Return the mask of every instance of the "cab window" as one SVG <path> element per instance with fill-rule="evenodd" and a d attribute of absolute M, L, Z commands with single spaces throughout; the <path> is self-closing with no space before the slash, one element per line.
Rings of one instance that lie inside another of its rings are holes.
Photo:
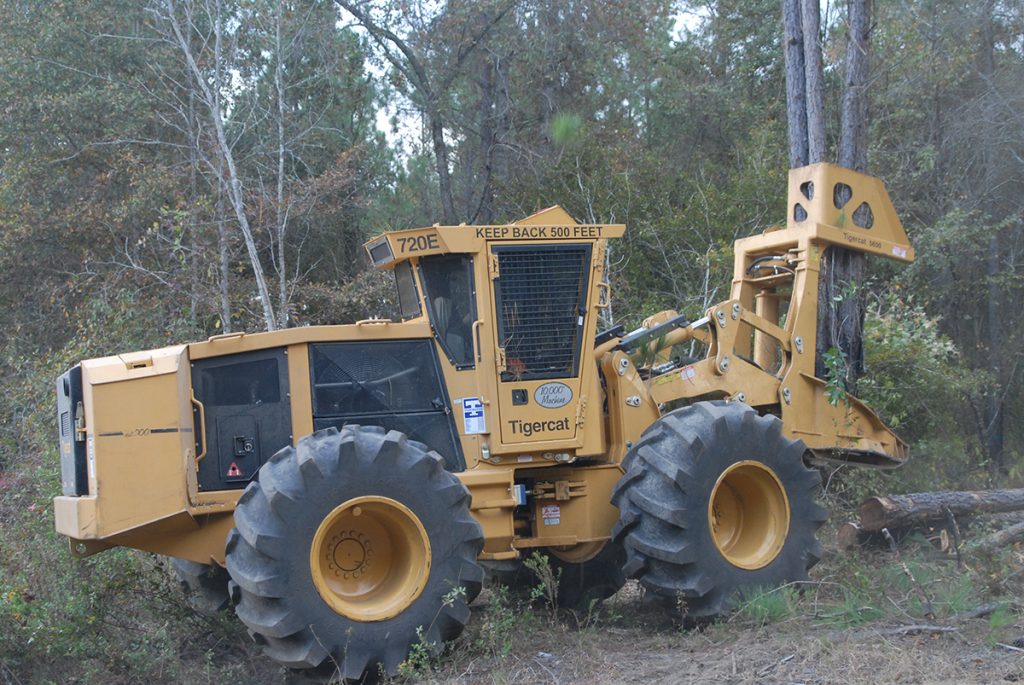
<path fill-rule="evenodd" d="M 473 368 L 474 342 L 472 338 L 472 330 L 476 315 L 475 296 L 472 269 L 472 259 L 464 255 L 438 255 L 421 258 L 420 263 L 421 280 L 425 291 L 428 314 L 439 341 L 449 360 L 458 368 Z"/>
<path fill-rule="evenodd" d="M 396 266 L 394 270 L 397 286 L 400 311 L 403 320 L 419 317 L 421 310 L 419 298 L 413 275 L 413 270 L 409 262 L 402 262 Z"/>

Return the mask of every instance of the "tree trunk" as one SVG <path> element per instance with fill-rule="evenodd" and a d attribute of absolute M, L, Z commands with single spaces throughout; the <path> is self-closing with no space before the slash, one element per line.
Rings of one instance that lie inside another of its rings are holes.
<path fill-rule="evenodd" d="M 276 250 L 275 263 L 278 279 L 278 323 L 281 328 L 287 328 L 289 323 L 288 287 L 285 242 L 288 217 L 285 195 L 285 175 L 286 145 L 284 125 L 285 111 L 285 91 L 283 81 L 283 45 L 281 32 L 284 8 L 284 3 L 279 0 L 275 20 L 275 65 L 274 80 L 276 104 L 277 160 L 275 235 Z"/>
<path fill-rule="evenodd" d="M 480 197 L 477 210 L 467 215 L 472 223 L 480 222 L 486 224 L 492 223 L 494 218 L 494 210 L 492 178 L 495 149 L 494 131 L 495 111 L 494 111 L 496 84 L 495 66 L 493 60 L 486 56 L 481 60 L 480 85 L 480 98 L 478 114 L 479 136 L 479 156 L 483 165 L 483 172 L 479 181 Z"/>
<path fill-rule="evenodd" d="M 841 550 L 846 550 L 853 549 L 861 545 L 868 538 L 869 533 L 863 530 L 859 523 L 853 522 L 845 522 L 837 528 L 836 537 L 837 547 Z"/>
<path fill-rule="evenodd" d="M 800 0 L 783 0 L 784 55 L 785 59 L 787 116 L 789 145 L 789 159 L 791 169 L 805 166 L 808 162 L 808 142 L 804 44 Z"/>
<path fill-rule="evenodd" d="M 841 109 L 841 128 L 839 144 L 839 164 L 863 173 L 867 169 L 868 129 L 868 102 L 867 93 L 869 72 L 870 22 L 870 0 L 848 0 L 848 27 L 844 90 Z"/>
<path fill-rule="evenodd" d="M 816 376 L 826 377 L 828 370 L 824 355 L 834 348 L 841 352 L 845 361 L 845 372 L 841 381 L 848 392 L 855 393 L 857 380 L 864 370 L 863 345 L 864 299 L 861 289 L 865 279 L 865 255 L 838 247 L 832 247 L 825 250 L 820 261 L 816 355 Z M 868 137 L 867 120 L 867 100 L 870 17 L 869 0 L 848 0 L 848 34 L 845 81 L 841 110 L 841 128 L 839 146 L 839 165 L 862 172 L 866 170 Z M 851 214 L 854 208 L 849 207 L 846 214 Z M 836 198 L 838 206 L 842 199 Z"/>
<path fill-rule="evenodd" d="M 188 212 L 190 250 L 190 267 L 188 276 L 190 283 L 190 298 L 189 321 L 193 329 L 198 329 L 199 292 L 201 281 L 199 277 L 199 242 L 198 237 L 199 223 L 197 219 L 199 162 L 199 127 L 196 114 L 196 97 L 194 81 L 189 73 L 184 74 L 188 89 L 187 108 L 187 134 L 189 138 L 189 189 Z M 187 49 L 191 50 L 191 31 L 186 35 Z"/>
<path fill-rule="evenodd" d="M 245 242 L 257 287 L 267 331 L 277 330 L 277 324 L 258 250 L 246 215 L 244 197 L 231 146 L 228 141 L 224 127 L 224 110 L 220 99 L 221 87 L 223 20 L 220 3 L 216 2 L 214 39 L 215 43 L 214 86 L 211 91 L 206 75 L 195 60 L 184 34 L 193 30 L 191 15 L 187 13 L 185 27 L 181 26 L 174 0 L 164 0 L 164 7 L 167 12 L 166 18 L 173 33 L 175 42 L 181 51 L 199 89 L 208 112 L 219 154 L 225 165 L 227 173 L 226 184 L 228 195 Z"/>
<path fill-rule="evenodd" d="M 228 241 L 228 234 L 225 222 L 224 191 L 222 175 L 218 175 L 218 192 L 216 206 L 216 216 L 219 258 L 219 277 L 218 281 L 222 326 L 222 333 L 232 333 L 232 321 L 229 284 L 230 272 Z"/>
<path fill-rule="evenodd" d="M 986 309 L 987 367 L 994 383 L 986 391 L 983 433 L 984 445 L 990 473 L 995 477 L 1004 471 L 1003 436 L 1003 358 L 1004 354 L 1001 315 L 1001 245 L 999 227 L 994 227 L 987 246 L 986 263 L 987 294 Z M 996 209 L 997 215 L 988 217 L 993 221 L 999 219 L 998 201 L 991 196 L 998 183 L 994 145 L 996 108 L 994 88 L 994 39 L 992 21 L 994 0 L 987 0 L 982 11 L 981 42 L 979 58 L 979 68 L 985 89 L 982 96 L 983 108 L 981 126 L 984 131 L 982 185 L 978 193 L 979 197 L 986 198 L 988 207 Z"/>
<path fill-rule="evenodd" d="M 972 492 L 960 491 L 930 492 L 869 498 L 859 508 L 860 525 L 863 530 L 876 531 L 886 528 L 894 529 L 908 527 L 915 524 L 945 522 L 948 516 L 947 510 L 956 516 L 986 513 L 1018 511 L 1024 510 L 1024 489 L 1009 490 L 989 490 Z"/>
<path fill-rule="evenodd" d="M 442 211 L 443 224 L 452 225 L 457 224 L 450 176 L 448 148 L 444 138 L 443 124 L 440 115 L 432 104 L 427 113 L 435 157 Z"/>
<path fill-rule="evenodd" d="M 512 106 L 509 94 L 509 56 L 499 53 L 495 58 L 495 120 L 494 143 L 492 150 L 492 165 L 491 198 L 493 215 L 488 221 L 494 221 L 497 217 L 497 207 L 500 203 L 500 192 L 509 179 L 510 159 L 511 113 Z"/>
<path fill-rule="evenodd" d="M 808 164 L 826 161 L 826 138 L 824 112 L 823 77 L 822 54 L 820 40 L 820 9 L 819 0 L 801 0 L 805 71 L 807 122 Z"/>

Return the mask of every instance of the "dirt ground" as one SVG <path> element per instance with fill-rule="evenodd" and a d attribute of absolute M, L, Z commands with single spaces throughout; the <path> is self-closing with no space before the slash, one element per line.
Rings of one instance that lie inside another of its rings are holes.
<path fill-rule="evenodd" d="M 496 656 L 478 648 L 473 655 L 474 629 L 467 636 L 427 679 L 433 682 L 474 683 L 835 683 L 988 683 L 1024 681 L 1024 649 L 1001 641 L 1024 633 L 1017 614 L 994 635 L 990 617 L 956 620 L 924 620 L 904 615 L 840 629 L 818 616 L 795 613 L 779 621 L 759 624 L 741 616 L 697 630 L 683 630 L 663 623 L 657 612 L 637 602 L 638 589 L 628 587 L 608 604 L 613 618 L 582 629 L 569 629 L 562 623 L 547 622 L 520 636 L 506 656 Z M 486 595 L 474 605 L 474 624 L 487 610 Z M 893 634 L 910 626 L 928 626 L 932 629 L 914 634 Z M 794 610 L 805 607 L 806 596 L 800 600 Z M 931 632 L 938 627 L 949 632 Z"/>

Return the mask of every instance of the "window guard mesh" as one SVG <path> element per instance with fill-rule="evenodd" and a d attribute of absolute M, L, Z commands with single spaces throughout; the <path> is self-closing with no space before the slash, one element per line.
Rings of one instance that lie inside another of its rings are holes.
<path fill-rule="evenodd" d="M 577 371 L 590 262 L 590 245 L 567 245 L 547 246 L 511 246 L 494 248 L 499 268 L 497 296 L 500 309 L 499 328 L 500 344 L 505 350 L 506 370 L 502 375 L 503 381 L 574 377 Z"/>

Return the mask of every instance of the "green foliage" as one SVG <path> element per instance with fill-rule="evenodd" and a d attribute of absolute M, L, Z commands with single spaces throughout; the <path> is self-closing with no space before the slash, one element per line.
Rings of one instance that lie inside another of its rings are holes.
<path fill-rule="evenodd" d="M 976 402 L 987 381 L 986 373 L 967 368 L 957 347 L 942 331 L 940 319 L 930 315 L 911 297 L 904 296 L 901 288 L 869 305 L 864 331 L 865 361 L 867 373 L 858 386 L 858 394 L 912 445 L 915 453 L 927 456 L 918 460 L 898 476 L 912 479 L 920 488 L 958 487 L 980 463 L 976 443 L 972 443 L 971 424 L 966 418 L 973 415 L 971 402 Z M 976 456 L 975 460 L 965 459 L 964 454 Z"/>
<path fill-rule="evenodd" d="M 578 140 L 583 130 L 583 120 L 578 114 L 570 113 L 559 113 L 552 119 L 551 128 L 551 137 L 554 142 L 559 145 L 570 145 Z"/>
<path fill-rule="evenodd" d="M 404 661 L 399 664 L 398 673 L 400 677 L 413 681 L 423 678 L 432 668 L 434 661 L 434 657 L 430 646 L 424 642 L 424 632 L 422 626 L 417 628 L 416 632 L 418 639 L 411 647 L 408 655 Z"/>
<path fill-rule="evenodd" d="M 504 659 L 508 657 L 522 635 L 533 629 L 537 621 L 535 614 L 505 586 L 497 586 L 490 589 L 490 600 L 478 622 L 479 627 L 474 643 L 474 648 L 485 651 L 495 658 Z"/>
<path fill-rule="evenodd" d="M 846 401 L 847 395 L 845 388 L 845 381 L 847 374 L 846 356 L 843 351 L 832 346 L 824 355 L 825 371 L 825 387 L 827 400 L 833 406 L 837 406 L 842 402 Z"/>
<path fill-rule="evenodd" d="M 749 598 L 745 597 L 737 606 L 736 614 L 739 618 L 747 620 L 759 625 L 764 625 L 780 621 L 794 614 L 800 601 L 800 593 L 799 588 L 789 585 L 776 588 L 756 588 L 748 592 Z"/>
<path fill-rule="evenodd" d="M 989 616 L 988 623 L 988 634 L 986 640 L 990 645 L 994 645 L 1006 639 L 1007 629 L 1013 627 L 1016 623 L 1017 617 L 1014 611 L 1007 607 L 999 607 Z"/>
<path fill-rule="evenodd" d="M 549 609 L 556 610 L 558 605 L 558 588 L 562 570 L 552 565 L 548 557 L 540 552 L 535 551 L 528 557 L 523 560 L 524 566 L 531 571 L 537 580 L 537 584 L 530 590 L 530 599 L 532 604 L 538 600 L 543 600 Z"/>

